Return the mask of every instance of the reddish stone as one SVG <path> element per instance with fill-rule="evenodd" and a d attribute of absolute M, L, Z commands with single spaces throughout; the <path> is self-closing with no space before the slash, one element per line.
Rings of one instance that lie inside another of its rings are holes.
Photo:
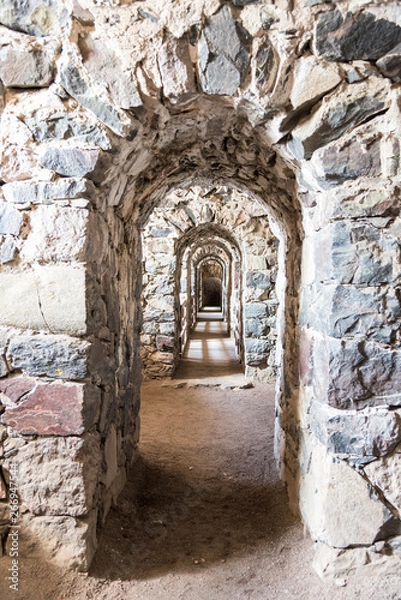
<path fill-rule="evenodd" d="M 20 376 L 18 377 L 6 379 L 0 381 L 0 391 L 4 393 L 12 402 L 17 402 L 25 394 L 31 391 L 35 386 L 37 382 L 34 378 Z"/>
<path fill-rule="evenodd" d="M 61 383 L 55 382 L 50 384 L 44 383 L 39 385 L 28 395 L 26 399 L 17 406 L 12 408 L 7 408 L 1 419 L 2 423 L 6 424 L 22 434 L 54 435 L 60 436 L 80 435 L 94 424 L 98 418 L 100 402 L 100 392 L 95 386 L 72 383 Z"/>

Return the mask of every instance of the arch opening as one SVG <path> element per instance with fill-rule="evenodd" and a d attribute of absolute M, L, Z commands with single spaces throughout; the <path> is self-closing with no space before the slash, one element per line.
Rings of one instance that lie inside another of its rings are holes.
<path fill-rule="evenodd" d="M 200 309 L 215 308 L 219 311 L 222 309 L 223 301 L 223 270 L 220 264 L 214 259 L 207 259 L 201 263 L 198 273 L 200 296 L 198 299 Z"/>

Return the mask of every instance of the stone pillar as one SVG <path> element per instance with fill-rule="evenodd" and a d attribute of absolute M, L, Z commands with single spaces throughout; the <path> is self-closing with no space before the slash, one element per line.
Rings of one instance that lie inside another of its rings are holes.
<path fill-rule="evenodd" d="M 332 178 L 327 176 L 326 190 L 315 193 L 313 207 L 307 211 L 307 230 L 303 258 L 303 293 L 301 307 L 301 408 L 302 449 L 300 488 L 300 508 L 313 538 L 320 542 L 322 548 L 333 547 L 330 557 L 323 549 L 316 563 L 319 573 L 345 574 L 372 562 L 372 573 L 385 567 L 386 559 L 390 568 L 394 549 L 401 539 L 400 483 L 399 460 L 401 444 L 401 356 L 399 342 L 401 307 L 399 297 L 399 234 L 401 223 L 398 213 L 399 189 L 387 179 L 380 178 L 380 145 L 375 144 L 370 157 L 373 166 L 371 178 L 356 177 L 365 173 L 362 151 L 348 156 L 347 173 L 341 169 L 342 185 L 332 189 Z M 344 142 L 332 144 L 319 154 L 326 173 L 332 173 L 339 165 L 336 151 Z M 351 145 L 365 144 L 362 133 L 348 141 Z M 364 554 L 353 550 L 343 550 L 352 547 L 364 548 Z M 366 130 L 369 139 L 373 132 Z"/>
<path fill-rule="evenodd" d="M 50 182 L 26 181 L 3 185 L 4 200 L 0 205 L 0 232 L 12 235 L 18 250 L 4 258 L 0 279 L 0 334 L 2 354 L 0 373 L 0 425 L 2 484 L 9 483 L 17 473 L 21 531 L 19 551 L 21 556 L 40 556 L 80 570 L 87 570 L 95 550 L 97 521 L 104 519 L 111 502 L 115 500 L 124 483 L 126 464 L 134 452 L 137 435 L 134 424 L 139 402 L 132 392 L 132 379 L 139 376 L 134 358 L 116 361 L 122 323 L 117 313 L 122 312 L 105 267 L 109 260 L 107 225 L 94 206 L 92 182 L 73 178 L 63 178 Z M 129 449 L 123 453 L 124 436 L 129 438 Z M 120 410 L 116 415 L 116 380 Z M 5 511 L 4 492 L 0 502 L 2 515 Z M 3 528 L 0 532 L 5 537 L 8 528 Z"/>

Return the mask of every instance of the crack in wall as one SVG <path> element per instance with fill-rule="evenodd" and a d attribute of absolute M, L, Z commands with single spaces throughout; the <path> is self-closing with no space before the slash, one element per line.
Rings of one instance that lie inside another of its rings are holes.
<path fill-rule="evenodd" d="M 38 307 L 45 325 L 49 331 L 49 332 L 53 334 L 54 332 L 51 328 L 46 318 L 44 313 L 40 296 L 39 288 L 40 287 L 36 286 L 37 295 Z"/>

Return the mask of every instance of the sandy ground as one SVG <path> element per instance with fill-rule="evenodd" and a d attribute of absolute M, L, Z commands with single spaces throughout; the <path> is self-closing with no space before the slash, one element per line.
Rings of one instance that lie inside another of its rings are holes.
<path fill-rule="evenodd" d="M 164 387 L 160 381 L 143 384 L 141 456 L 117 505 L 110 512 L 89 574 L 66 573 L 44 563 L 28 559 L 22 560 L 19 593 L 8 589 L 5 578 L 10 559 L 0 559 L 0 600 L 226 600 L 323 599 L 399 600 L 401 596 L 401 578 L 353 580 L 343 587 L 321 581 L 312 568 L 314 545 L 301 524 L 289 511 L 285 491 L 276 471 L 272 449 L 274 414 L 273 388 L 268 386 L 237 390 L 202 387 Z"/>

